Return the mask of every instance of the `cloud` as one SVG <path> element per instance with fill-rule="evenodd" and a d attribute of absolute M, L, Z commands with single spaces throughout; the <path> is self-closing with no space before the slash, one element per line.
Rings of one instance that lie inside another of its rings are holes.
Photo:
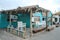
<path fill-rule="evenodd" d="M 56 9 L 56 11 L 60 11 L 60 0 L 0 0 L 0 7 L 1 5 L 0 10 L 3 9 L 13 9 L 18 7 L 19 6 L 23 6 L 21 7 L 26 6 L 35 5 L 39 5 L 39 6 L 52 11 L 54 13 Z"/>
<path fill-rule="evenodd" d="M 2 8 L 0 5 L 0 10 L 1 12 Z"/>
<path fill-rule="evenodd" d="M 60 8 L 59 4 L 60 3 L 60 1 L 58 4 L 58 1 L 56 0 L 47 0 L 43 1 L 39 0 L 38 4 L 40 4 L 38 5 L 42 7 L 50 10 L 54 13 L 56 9 L 57 12 L 59 10 L 56 8 Z M 56 3 L 56 1 L 57 1 L 57 2 Z"/>
<path fill-rule="evenodd" d="M 33 5 L 37 5 L 37 0 L 0 0 L 0 6 L 4 9 L 11 9 L 15 8 L 19 6 L 26 6 Z"/>

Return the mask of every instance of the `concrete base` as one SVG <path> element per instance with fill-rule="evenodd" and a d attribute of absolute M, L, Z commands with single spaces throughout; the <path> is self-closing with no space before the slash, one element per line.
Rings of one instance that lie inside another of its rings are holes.
<path fill-rule="evenodd" d="M 50 26 L 52 27 L 48 27 L 46 31 L 50 31 L 54 29 L 55 27 L 55 25 Z"/>

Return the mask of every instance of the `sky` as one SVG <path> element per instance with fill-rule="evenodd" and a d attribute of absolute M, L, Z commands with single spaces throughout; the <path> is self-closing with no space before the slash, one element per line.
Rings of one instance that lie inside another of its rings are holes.
<path fill-rule="evenodd" d="M 27 6 L 35 5 L 39 5 L 41 7 L 49 10 L 53 13 L 60 11 L 60 0 L 0 0 L 0 10 L 7 10 L 16 8 L 20 6 L 22 7 Z"/>

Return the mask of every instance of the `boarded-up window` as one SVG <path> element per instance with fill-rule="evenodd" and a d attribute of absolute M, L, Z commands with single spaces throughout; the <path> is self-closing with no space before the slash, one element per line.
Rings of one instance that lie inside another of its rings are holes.
<path fill-rule="evenodd" d="M 32 22 L 38 22 L 36 21 L 40 22 L 40 16 L 33 16 L 32 18 Z"/>
<path fill-rule="evenodd" d="M 39 16 L 35 16 L 37 17 L 34 17 L 34 22 L 39 21 L 40 21 L 40 17 Z"/>

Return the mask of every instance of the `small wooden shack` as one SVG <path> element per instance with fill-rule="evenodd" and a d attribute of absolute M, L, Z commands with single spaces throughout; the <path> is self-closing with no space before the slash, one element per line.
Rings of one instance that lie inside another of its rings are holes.
<path fill-rule="evenodd" d="M 32 5 L 34 6 L 21 7 L 16 8 L 18 9 L 6 10 L 0 11 L 0 22 L 1 20 L 0 24 L 0 28 L 7 28 L 9 24 L 11 26 L 12 24 L 15 29 L 17 26 L 17 22 L 19 21 L 23 21 L 21 22 L 26 23 L 26 28 L 30 28 L 31 30 L 31 34 L 32 36 L 32 31 L 34 27 L 34 31 L 36 27 L 37 29 L 41 27 L 41 24 L 43 29 L 44 28 L 48 29 L 47 28 L 51 25 L 52 25 L 52 15 L 51 11 L 45 9 L 40 7 L 37 5 Z M 43 26 L 44 24 L 46 26 L 44 27 Z M 33 24 L 34 24 L 34 25 L 33 26 Z M 38 24 L 39 24 L 39 25 L 38 26 Z"/>

